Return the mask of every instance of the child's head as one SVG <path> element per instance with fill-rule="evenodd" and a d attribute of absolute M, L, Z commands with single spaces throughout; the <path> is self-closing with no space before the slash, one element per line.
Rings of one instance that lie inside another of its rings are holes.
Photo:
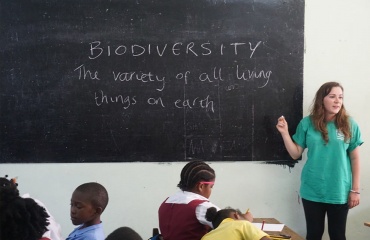
<path fill-rule="evenodd" d="M 128 227 L 120 227 L 115 230 L 107 236 L 106 240 L 142 240 L 141 236 L 135 231 L 132 229 Z"/>
<path fill-rule="evenodd" d="M 93 182 L 89 182 L 81 185 L 76 188 L 72 195 L 71 202 L 71 208 L 70 212 L 72 223 L 75 225 L 79 225 L 83 224 L 83 227 L 94 225 L 100 223 L 100 216 L 106 207 L 109 199 L 108 194 L 105 188 L 101 184 Z"/>
<path fill-rule="evenodd" d="M 209 165 L 202 161 L 191 161 L 184 166 L 181 172 L 180 177 L 180 181 L 178 185 L 177 185 L 181 190 L 186 191 L 197 193 L 207 198 L 210 197 L 216 176 L 215 177 L 215 172 Z"/>
<path fill-rule="evenodd" d="M 34 239 L 35 240 L 40 239 L 47 230 L 47 226 L 49 225 L 47 218 L 49 217 L 44 208 L 38 205 L 32 198 L 21 198 L 14 179 L 9 180 L 6 178 L 0 178 L 0 239 L 17 239 L 21 240 L 25 239 L 30 240 Z"/>
<path fill-rule="evenodd" d="M 211 207 L 207 209 L 206 216 L 205 216 L 208 221 L 212 222 L 213 227 L 216 228 L 217 228 L 222 221 L 226 218 L 230 218 L 238 220 L 246 220 L 243 215 L 238 209 L 228 208 L 222 209 L 218 211 L 217 210 L 215 207 Z"/>

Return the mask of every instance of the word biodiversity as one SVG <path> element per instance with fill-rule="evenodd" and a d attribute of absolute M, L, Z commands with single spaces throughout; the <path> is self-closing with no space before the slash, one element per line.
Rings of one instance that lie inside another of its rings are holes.
<path fill-rule="evenodd" d="M 133 44 L 112 46 L 108 45 L 103 46 L 102 41 L 94 41 L 89 43 L 90 49 L 89 59 L 96 59 L 102 56 L 116 56 L 129 55 L 135 57 L 146 55 L 155 55 L 161 57 L 171 55 L 176 56 L 187 55 L 191 55 L 196 57 L 201 56 L 217 55 L 220 56 L 228 54 L 237 55 L 243 54 L 251 59 L 257 48 L 261 45 L 262 41 L 259 41 L 255 43 L 249 42 L 240 42 L 224 43 L 214 44 L 210 42 L 205 42 L 197 43 L 193 42 L 183 43 L 184 42 L 167 43 L 159 45 L 157 44 Z"/>

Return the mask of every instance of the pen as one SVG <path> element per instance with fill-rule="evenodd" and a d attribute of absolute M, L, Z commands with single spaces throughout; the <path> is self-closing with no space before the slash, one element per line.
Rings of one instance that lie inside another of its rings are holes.
<path fill-rule="evenodd" d="M 249 208 L 248 208 L 245 214 L 248 214 L 249 212 Z"/>
<path fill-rule="evenodd" d="M 285 235 L 269 235 L 270 238 L 274 240 L 277 239 L 281 239 L 279 240 L 284 239 L 291 239 L 291 236 Z"/>
<path fill-rule="evenodd" d="M 292 239 L 290 238 L 285 238 L 277 236 L 271 236 L 270 234 L 269 238 L 272 240 L 279 240 L 288 239 Z"/>
<path fill-rule="evenodd" d="M 263 220 L 261 228 L 262 231 L 265 223 L 265 221 L 264 220 Z"/>

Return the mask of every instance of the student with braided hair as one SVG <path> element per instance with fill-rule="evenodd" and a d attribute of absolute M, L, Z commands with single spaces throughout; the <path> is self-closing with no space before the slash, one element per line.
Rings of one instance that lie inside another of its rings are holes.
<path fill-rule="evenodd" d="M 209 165 L 202 161 L 191 161 L 185 165 L 181 172 L 179 184 L 177 186 L 182 190 L 167 198 L 161 205 L 158 212 L 159 218 L 159 227 L 164 240 L 200 240 L 212 227 L 213 229 L 212 223 L 205 218 L 207 209 L 211 207 L 219 208 L 210 202 L 209 200 L 216 177 L 215 172 Z"/>
<path fill-rule="evenodd" d="M 45 209 L 37 204 L 33 198 L 23 198 L 19 196 L 19 192 L 17 188 L 17 185 L 14 179 L 9 180 L 6 178 L 0 178 L 0 240 L 11 240 L 15 239 L 20 240 L 28 240 L 49 239 L 47 238 L 43 238 L 43 234 L 47 232 L 48 220 L 49 215 L 47 213 Z"/>

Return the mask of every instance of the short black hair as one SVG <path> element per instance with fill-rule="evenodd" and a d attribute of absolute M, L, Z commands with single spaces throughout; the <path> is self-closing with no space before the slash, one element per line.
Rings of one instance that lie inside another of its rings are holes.
<path fill-rule="evenodd" d="M 44 208 L 40 206 L 31 198 L 23 198 L 19 196 L 19 192 L 16 183 L 6 178 L 0 178 L 0 239 L 36 240 L 40 239 L 47 230 L 47 226 L 49 225 L 48 218 L 49 216 Z"/>
<path fill-rule="evenodd" d="M 228 207 L 224 209 L 222 209 L 218 211 L 217 210 L 215 207 L 211 207 L 207 209 L 206 214 L 205 216 L 208 221 L 212 222 L 213 228 L 217 228 L 222 221 L 226 218 L 230 218 L 230 214 L 235 213 L 240 214 L 242 213 L 238 210 L 231 208 Z"/>
<path fill-rule="evenodd" d="M 188 191 L 194 187 L 199 181 L 210 181 L 216 178 L 215 172 L 208 164 L 202 161 L 198 160 L 194 160 L 186 164 L 183 168 L 180 175 L 180 181 L 177 186 L 182 190 L 184 191 Z"/>
<path fill-rule="evenodd" d="M 143 240 L 139 234 L 135 231 L 132 229 L 128 227 L 120 227 L 115 230 L 107 236 L 106 240 Z"/>
<path fill-rule="evenodd" d="M 90 183 L 85 183 L 77 187 L 77 188 L 74 190 L 82 193 L 87 194 L 92 204 L 96 207 L 101 207 L 103 212 L 106 207 L 108 203 L 109 199 L 107 189 L 106 191 L 105 187 L 98 183 L 94 182 L 88 182 Z"/>

